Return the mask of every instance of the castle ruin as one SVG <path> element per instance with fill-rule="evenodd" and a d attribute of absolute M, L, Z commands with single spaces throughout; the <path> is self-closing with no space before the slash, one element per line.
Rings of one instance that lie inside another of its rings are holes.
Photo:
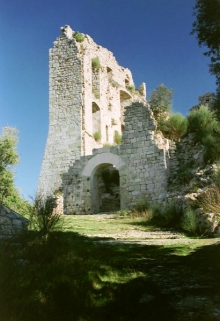
<path fill-rule="evenodd" d="M 150 201 L 156 201 L 161 194 L 166 192 L 170 158 L 168 141 L 156 133 L 156 123 L 146 100 L 146 88 L 143 82 L 138 89 L 135 89 L 131 72 L 126 68 L 119 66 L 115 58 L 111 52 L 95 43 L 90 36 L 80 34 L 82 39 L 77 39 L 78 33 L 73 31 L 69 26 L 61 27 L 62 35 L 56 39 L 50 53 L 49 92 L 49 131 L 39 180 L 38 193 L 45 196 L 53 194 L 59 195 L 63 212 L 67 214 L 85 214 L 96 213 L 110 210 L 131 208 L 138 202 L 146 198 Z M 118 177 L 111 186 L 106 186 L 103 174 L 108 169 L 108 175 L 118 173 Z M 122 135 L 122 144 L 118 144 L 119 135 Z"/>

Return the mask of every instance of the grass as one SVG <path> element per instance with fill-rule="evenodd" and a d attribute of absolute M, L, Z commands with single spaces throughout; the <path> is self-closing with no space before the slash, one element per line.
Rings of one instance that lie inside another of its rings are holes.
<path fill-rule="evenodd" d="M 209 240 L 194 240 L 185 244 L 177 242 L 172 245 L 138 245 L 131 242 L 125 243 L 103 243 L 103 237 L 93 237 L 101 232 L 108 237 L 118 232 L 126 234 L 132 229 L 137 231 L 153 231 L 153 227 L 149 225 L 142 218 L 120 217 L 113 215 L 96 215 L 65 217 L 62 231 L 51 232 L 46 242 L 36 231 L 31 231 L 27 234 L 13 239 L 1 241 L 0 252 L 0 321 L 6 321 L 10 320 L 17 321 L 76 321 L 141 321 L 146 320 L 146 314 L 149 321 L 174 320 L 184 321 L 189 319 L 193 321 L 210 320 L 216 320 L 213 315 L 213 309 L 219 309 L 220 255 L 220 244 L 211 245 Z M 199 306 L 201 300 L 196 301 L 196 297 L 205 298 L 205 302 L 211 302 L 209 306 Z M 187 303 L 193 296 L 195 301 L 193 306 Z"/>

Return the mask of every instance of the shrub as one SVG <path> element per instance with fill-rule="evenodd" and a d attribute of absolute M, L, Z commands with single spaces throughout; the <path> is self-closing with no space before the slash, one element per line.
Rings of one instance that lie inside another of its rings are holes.
<path fill-rule="evenodd" d="M 32 212 L 30 216 L 30 226 L 35 229 L 39 231 L 43 236 L 48 236 L 52 231 L 56 230 L 61 227 L 61 214 L 56 211 L 57 203 L 57 198 L 52 196 L 50 196 L 45 199 L 39 197 L 35 199 Z"/>
<path fill-rule="evenodd" d="M 114 133 L 114 143 L 118 145 L 120 145 L 122 142 L 122 135 L 116 130 Z"/>
<path fill-rule="evenodd" d="M 94 131 L 93 138 L 94 138 L 96 142 L 100 142 L 101 138 L 101 132 L 100 131 L 96 131 L 95 133 Z"/>
<path fill-rule="evenodd" d="M 193 159 L 189 161 L 180 165 L 178 170 L 177 173 L 177 177 L 180 184 L 189 183 L 189 182 L 194 176 L 191 170 L 195 162 Z"/>
<path fill-rule="evenodd" d="M 85 38 L 85 35 L 77 31 L 74 33 L 73 34 L 73 38 L 78 42 L 83 42 Z"/>
<path fill-rule="evenodd" d="M 204 212 L 210 213 L 214 213 L 219 214 L 220 212 L 220 186 L 219 186 L 216 185 L 208 189 L 198 198 L 198 202 L 199 206 L 203 208 Z"/>
<path fill-rule="evenodd" d="M 175 206 L 175 203 L 168 203 L 170 204 L 166 204 L 162 209 L 161 205 L 156 204 L 152 206 L 151 210 L 152 212 L 152 221 L 157 225 L 165 227 L 174 228 L 178 228 L 180 225 L 182 215 L 182 211 Z"/>
<path fill-rule="evenodd" d="M 184 213 L 181 223 L 181 227 L 183 230 L 191 235 L 197 235 L 198 226 L 196 218 L 196 216 L 195 212 L 191 209 L 187 209 L 186 213 Z"/>
<path fill-rule="evenodd" d="M 128 85 L 126 86 L 127 90 L 128 90 L 132 93 L 136 92 L 135 91 L 135 85 Z"/>
<path fill-rule="evenodd" d="M 187 117 L 188 121 L 188 132 L 194 134 L 195 142 L 201 142 L 205 147 L 204 159 L 206 162 L 211 161 L 220 160 L 220 124 L 215 117 L 215 114 L 205 106 L 201 106 L 198 110 L 192 110 Z"/>
<path fill-rule="evenodd" d="M 213 176 L 214 183 L 219 187 L 220 187 L 220 162 L 219 162 L 216 164 L 217 166 Z"/>
<path fill-rule="evenodd" d="M 150 208 L 148 201 L 144 200 L 146 201 L 141 201 L 136 203 L 134 210 L 135 208 L 135 212 L 136 211 L 140 213 L 148 211 Z"/>
<path fill-rule="evenodd" d="M 173 114 L 166 120 L 161 120 L 158 125 L 159 128 L 163 133 L 165 137 L 170 139 L 174 141 L 179 141 L 181 137 L 182 137 L 186 134 L 187 130 L 188 122 L 186 118 L 180 114 Z"/>
<path fill-rule="evenodd" d="M 98 57 L 94 57 L 93 59 L 92 57 L 92 68 L 95 69 L 100 69 L 101 67 L 101 65 Z"/>

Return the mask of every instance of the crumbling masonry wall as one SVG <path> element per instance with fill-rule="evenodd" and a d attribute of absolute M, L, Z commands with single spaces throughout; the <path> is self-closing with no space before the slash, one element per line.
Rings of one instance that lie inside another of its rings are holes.
<path fill-rule="evenodd" d="M 108 165 L 113 164 L 118 169 L 120 178 L 120 193 L 121 209 L 132 209 L 136 203 L 144 200 L 145 201 L 153 202 L 157 200 L 161 194 L 166 192 L 167 186 L 167 181 L 169 170 L 167 162 L 169 161 L 168 148 L 167 140 L 155 138 L 155 133 L 156 125 L 151 112 L 148 106 L 141 103 L 134 103 L 126 108 L 125 117 L 125 130 L 123 133 L 123 141 L 122 145 L 103 148 L 94 150 L 92 155 L 82 157 L 69 168 L 68 172 L 64 174 L 63 178 L 64 204 L 65 214 L 85 214 L 96 213 L 100 211 L 99 191 L 96 190 L 98 187 L 95 181 L 96 172 Z"/>
<path fill-rule="evenodd" d="M 74 37 L 75 33 L 69 26 L 65 26 L 62 30 L 62 35 L 55 40 L 54 46 L 50 51 L 49 97 L 49 131 L 38 186 L 38 193 L 46 195 L 62 189 L 62 174 L 68 171 L 68 169 L 80 156 L 92 154 L 93 148 L 101 148 L 105 143 L 113 144 L 115 132 L 121 133 L 124 121 L 124 107 L 129 104 L 134 100 L 144 101 L 146 96 L 146 91 L 145 84 L 141 84 L 140 88 L 134 91 L 130 90 L 134 85 L 131 73 L 128 69 L 119 66 L 115 58 L 111 52 L 95 43 L 91 37 L 84 35 L 84 40 L 78 43 Z M 99 131 L 100 141 L 95 141 L 94 134 Z M 94 59 L 100 63 L 100 67 L 94 67 Z"/>
<path fill-rule="evenodd" d="M 95 43 L 87 34 L 81 43 L 75 39 L 75 32 L 68 26 L 61 28 L 62 34 L 54 43 L 54 47 L 50 51 L 49 130 L 37 193 L 44 196 L 54 193 L 63 194 L 63 208 L 65 214 L 98 213 L 102 207 L 100 194 L 99 179 L 101 171 L 111 165 L 119 171 L 120 183 L 120 209 L 132 208 L 137 202 L 147 198 L 151 202 L 155 201 L 166 189 L 169 166 L 168 143 L 160 135 L 156 134 L 156 124 L 146 101 L 146 88 L 143 82 L 138 89 L 135 89 L 131 73 L 128 69 L 120 66 L 111 52 Z M 115 135 L 123 133 L 123 142 L 121 146 L 102 147 L 106 144 L 113 144 Z M 97 135 L 100 139 L 98 142 Z"/>

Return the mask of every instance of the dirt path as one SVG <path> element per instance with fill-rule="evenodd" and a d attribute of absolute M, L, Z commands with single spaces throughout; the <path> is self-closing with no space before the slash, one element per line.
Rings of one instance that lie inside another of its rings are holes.
<path fill-rule="evenodd" d="M 185 244 L 195 243 L 197 242 L 203 245 L 207 244 L 208 245 L 214 244 L 220 242 L 220 238 L 212 238 L 204 239 L 188 238 L 182 233 L 172 230 L 155 228 L 153 231 L 148 231 L 144 228 L 139 226 L 135 226 L 131 224 L 126 226 L 126 229 L 119 228 L 118 231 L 113 232 L 110 230 L 103 233 L 95 232 L 97 233 L 82 233 L 86 236 L 103 238 L 99 242 L 103 243 L 116 244 L 122 243 L 127 244 L 138 244 L 142 245 L 146 244 L 155 245 L 171 245 L 180 243 Z M 91 220 L 99 222 L 100 225 L 107 224 L 107 225 L 114 221 L 115 221 L 115 214 L 99 214 L 97 215 L 88 215 L 86 220 Z M 126 219 L 121 218 L 121 222 Z"/>

